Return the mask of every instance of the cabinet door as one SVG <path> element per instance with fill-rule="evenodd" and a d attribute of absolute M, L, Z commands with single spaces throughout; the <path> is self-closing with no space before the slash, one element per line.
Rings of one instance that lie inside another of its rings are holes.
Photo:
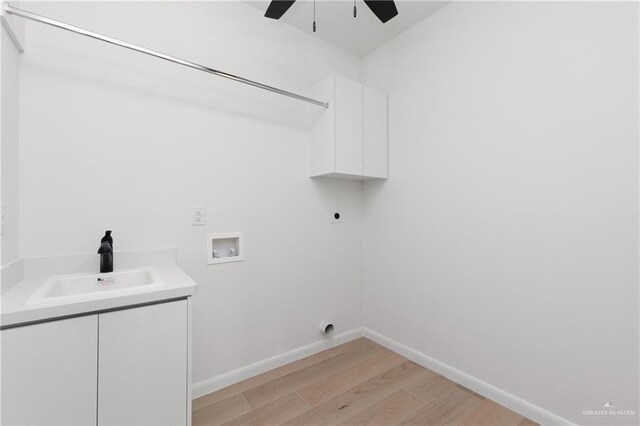
<path fill-rule="evenodd" d="M 317 99 L 321 99 L 329 103 L 329 107 L 318 112 L 318 115 L 314 121 L 311 132 L 310 157 L 310 176 L 321 176 L 333 173 L 335 172 L 335 81 L 335 75 L 330 75 L 314 87 L 311 92 L 311 96 Z"/>
<path fill-rule="evenodd" d="M 335 83 L 335 172 L 338 173 L 362 176 L 364 171 L 363 166 L 363 93 L 361 84 L 336 75 Z"/>
<path fill-rule="evenodd" d="M 1 424 L 6 425 L 87 425 L 96 424 L 97 376 L 97 342 L 98 338 L 97 317 L 95 315 L 6 329 L 1 332 L 2 342 L 1 409 Z"/>
<path fill-rule="evenodd" d="M 388 178 L 388 107 L 387 94 L 381 91 L 365 86 L 363 95 L 364 101 L 364 175 L 368 177 Z"/>
<path fill-rule="evenodd" d="M 187 335 L 188 319 L 187 300 L 182 300 L 99 314 L 99 338 L 98 425 L 178 425 L 187 423 L 188 395 L 187 391 L 188 345 Z"/>

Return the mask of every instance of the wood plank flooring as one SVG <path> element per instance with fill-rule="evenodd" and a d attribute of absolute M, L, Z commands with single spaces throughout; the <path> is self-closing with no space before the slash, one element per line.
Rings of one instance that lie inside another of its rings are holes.
<path fill-rule="evenodd" d="M 536 425 L 532 421 L 491 401 L 364 338 L 360 338 L 264 373 L 197 399 L 193 403 L 193 425 L 200 425 L 384 425 L 512 425 L 525 426 Z"/>

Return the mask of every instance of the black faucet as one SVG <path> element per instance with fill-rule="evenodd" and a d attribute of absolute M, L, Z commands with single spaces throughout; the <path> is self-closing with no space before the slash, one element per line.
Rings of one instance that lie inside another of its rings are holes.
<path fill-rule="evenodd" d="M 113 272 L 113 240 L 111 236 L 111 230 L 107 230 L 104 237 L 102 237 L 100 246 L 98 252 L 100 255 L 100 272 L 103 273 Z"/>

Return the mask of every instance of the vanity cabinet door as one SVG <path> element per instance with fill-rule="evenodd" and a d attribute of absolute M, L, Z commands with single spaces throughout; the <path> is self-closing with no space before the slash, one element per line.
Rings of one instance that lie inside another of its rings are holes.
<path fill-rule="evenodd" d="M 187 329 L 188 309 L 186 299 L 100 314 L 99 319 L 98 425 L 178 425 L 187 423 L 188 394 L 187 390 L 188 372 L 188 350 Z"/>
<path fill-rule="evenodd" d="M 96 425 L 97 377 L 97 349 L 98 335 L 97 316 L 94 315 L 18 327 L 1 331 L 2 344 L 1 353 L 1 424 L 6 425 Z"/>

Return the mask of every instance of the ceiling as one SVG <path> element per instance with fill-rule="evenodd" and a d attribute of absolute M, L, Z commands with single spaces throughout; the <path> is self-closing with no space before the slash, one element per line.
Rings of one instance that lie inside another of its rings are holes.
<path fill-rule="evenodd" d="M 362 57 L 429 16 L 446 5 L 448 1 L 412 0 L 396 0 L 398 15 L 383 25 L 362 0 L 356 0 L 357 10 L 357 18 L 353 19 L 353 0 L 316 0 L 316 14 L 317 30 L 315 36 Z M 280 20 L 313 34 L 312 28 L 313 16 L 313 1 L 307 0 L 297 0 Z M 246 2 L 261 10 L 264 15 L 270 1 L 258 1 L 254 0 Z"/>

